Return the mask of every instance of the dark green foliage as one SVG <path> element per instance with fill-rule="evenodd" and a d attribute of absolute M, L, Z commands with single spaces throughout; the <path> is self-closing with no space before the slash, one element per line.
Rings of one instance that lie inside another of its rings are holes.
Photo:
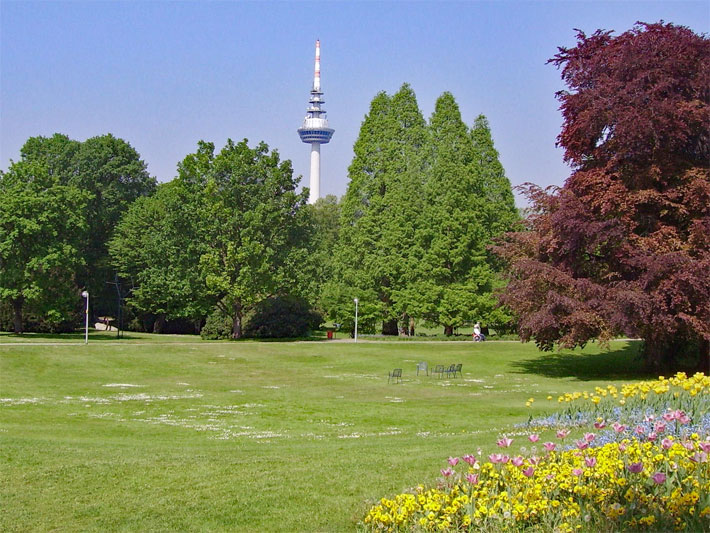
<path fill-rule="evenodd" d="M 307 301 L 301 298 L 290 296 L 275 296 L 259 302 L 247 317 L 244 331 L 245 337 L 264 338 L 289 338 L 302 337 L 315 330 L 323 323 L 323 316 L 311 309 Z"/>
<path fill-rule="evenodd" d="M 207 318 L 205 323 L 200 332 L 201 337 L 206 340 L 221 340 L 232 338 L 233 321 L 232 317 L 227 314 L 221 309 L 216 307 L 213 311 Z"/>

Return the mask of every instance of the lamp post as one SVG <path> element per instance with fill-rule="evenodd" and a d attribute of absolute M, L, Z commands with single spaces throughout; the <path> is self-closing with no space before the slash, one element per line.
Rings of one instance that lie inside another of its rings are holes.
<path fill-rule="evenodd" d="M 357 342 L 358 334 L 358 329 L 357 325 L 358 321 L 358 302 L 359 302 L 358 298 L 354 298 L 355 308 L 355 321 L 354 338 L 354 342 Z"/>
<path fill-rule="evenodd" d="M 85 290 L 80 295 L 86 299 L 85 316 L 85 344 L 88 344 L 88 333 L 89 311 L 89 292 Z"/>

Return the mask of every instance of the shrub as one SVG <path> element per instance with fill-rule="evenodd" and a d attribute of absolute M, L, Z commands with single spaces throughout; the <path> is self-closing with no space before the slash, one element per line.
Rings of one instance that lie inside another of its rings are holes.
<path fill-rule="evenodd" d="M 292 296 L 279 296 L 268 298 L 257 305 L 253 312 L 247 316 L 244 330 L 245 336 L 259 338 L 291 338 L 307 336 L 309 332 L 315 330 L 323 323 L 324 319 L 320 314 L 313 310 L 305 299 Z"/>
<path fill-rule="evenodd" d="M 201 337 L 206 340 L 210 340 L 227 339 L 231 338 L 232 332 L 233 322 L 231 318 L 222 312 L 219 308 L 215 308 L 213 312 L 208 316 L 204 325 L 200 332 Z"/>

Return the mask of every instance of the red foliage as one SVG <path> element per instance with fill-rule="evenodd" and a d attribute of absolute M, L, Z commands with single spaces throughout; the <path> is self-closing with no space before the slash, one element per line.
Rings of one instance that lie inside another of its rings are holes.
<path fill-rule="evenodd" d="M 511 283 L 502 299 L 520 318 L 520 332 L 526 340 L 533 337 L 541 348 L 550 349 L 555 342 L 568 346 L 580 345 L 593 338 L 606 339 L 618 332 L 645 338 L 648 361 L 657 368 L 688 349 L 707 351 L 710 332 L 710 40 L 683 27 L 660 23 L 639 25 L 617 37 L 599 30 L 589 37 L 579 31 L 577 47 L 561 50 L 550 62 L 562 68 L 562 76 L 571 90 L 558 93 L 565 122 L 558 140 L 574 170 L 561 189 L 544 191 L 531 185 L 526 191 L 535 208 L 526 232 L 511 234 L 495 251 L 510 264 Z"/>

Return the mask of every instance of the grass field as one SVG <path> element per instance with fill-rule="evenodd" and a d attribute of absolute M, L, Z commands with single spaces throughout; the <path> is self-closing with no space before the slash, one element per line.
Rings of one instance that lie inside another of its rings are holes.
<path fill-rule="evenodd" d="M 204 342 L 192 337 L 129 334 L 118 343 L 113 335 L 95 332 L 86 347 L 81 336 L 0 336 L 0 531 L 353 531 L 371 502 L 436 477 L 448 456 L 493 449 L 496 437 L 530 416 L 558 408 L 546 396 L 639 379 L 635 343 L 615 342 L 607 353 L 590 344 L 584 351 L 540 354 L 533 345 L 515 343 L 357 342 Z M 463 378 L 416 377 L 415 365 L 420 359 L 433 364 L 463 363 Z M 387 372 L 401 366 L 404 380 L 398 385 L 387 384 Z M 536 399 L 531 409 L 524 406 L 529 397 Z"/>

